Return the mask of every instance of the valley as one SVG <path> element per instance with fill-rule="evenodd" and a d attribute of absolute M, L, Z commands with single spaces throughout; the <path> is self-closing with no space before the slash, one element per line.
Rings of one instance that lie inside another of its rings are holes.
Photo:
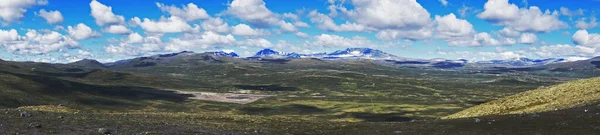
<path fill-rule="evenodd" d="M 393 61 L 376 59 L 375 55 L 382 55 L 387 59 L 395 56 L 372 50 L 361 52 L 362 57 L 338 58 L 296 58 L 264 55 L 271 51 L 260 51 L 256 57 L 240 58 L 233 54 L 209 52 L 203 53 L 185 52 L 144 57 L 103 64 L 93 60 L 84 60 L 67 64 L 0 61 L 0 107 L 8 113 L 0 114 L 2 118 L 11 121 L 0 128 L 16 128 L 13 133 L 74 133 L 89 134 L 100 128 L 109 128 L 120 134 L 135 134 L 145 132 L 160 134 L 176 131 L 183 133 L 220 134 L 336 134 L 354 133 L 367 134 L 373 133 L 394 134 L 398 131 L 411 134 L 458 134 L 465 133 L 474 134 L 484 132 L 478 129 L 455 125 L 463 124 L 472 125 L 472 117 L 479 119 L 493 119 L 492 124 L 506 124 L 506 127 L 496 127 L 493 131 L 511 127 L 510 122 L 519 122 L 524 120 L 512 118 L 520 113 L 482 113 L 483 115 L 460 115 L 471 108 L 500 102 L 503 104 L 510 101 L 494 101 L 520 93 L 576 80 L 599 76 L 597 68 L 585 68 L 571 69 L 567 72 L 562 70 L 567 64 L 578 65 L 593 65 L 594 59 L 570 62 L 555 62 L 527 64 L 529 60 L 513 65 L 481 63 L 447 60 L 430 60 L 419 62 L 397 59 Z M 520 111 L 540 113 L 543 118 L 530 123 L 557 122 L 561 119 L 546 119 L 555 115 L 564 116 L 570 109 L 598 103 L 595 97 L 585 102 L 563 102 L 559 112 L 550 112 L 546 109 L 532 111 L 525 109 Z M 79 125 L 83 123 L 98 123 L 67 130 L 63 127 L 53 126 L 53 120 L 60 116 L 65 117 L 59 120 L 68 125 Z M 45 125 L 29 132 L 27 125 L 33 122 Z M 33 113 L 32 118 L 23 118 L 17 115 L 24 112 Z M 532 130 L 531 133 L 550 133 L 551 130 Z M 569 117 L 597 117 L 593 115 L 577 114 Z M 513 100 L 529 100 L 536 103 L 540 97 L 526 99 L 518 98 Z M 599 129 L 588 129 L 580 132 L 591 132 Z M 564 128 L 577 129 L 576 124 Z M 169 128 L 163 132 L 153 128 Z M 585 95 L 594 96 L 597 90 Z M 135 121 L 146 126 L 135 126 Z M 575 96 L 568 91 L 566 97 Z M 488 121 L 474 123 L 486 125 Z M 343 55 L 342 50 L 335 55 Z M 593 78 L 590 84 L 598 81 Z M 440 65 L 455 65 L 450 67 Z M 543 102 L 552 100 L 539 100 Z"/>

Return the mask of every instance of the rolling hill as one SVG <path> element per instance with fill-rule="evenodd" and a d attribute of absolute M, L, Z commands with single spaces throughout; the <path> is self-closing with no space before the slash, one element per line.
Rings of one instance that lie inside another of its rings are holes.
<path fill-rule="evenodd" d="M 452 115 L 444 117 L 445 119 L 455 118 L 476 117 L 490 115 L 502 115 L 511 114 L 532 113 L 536 113 L 557 110 L 566 109 L 586 105 L 600 103 L 600 78 L 590 78 L 592 79 L 578 80 L 552 86 L 539 88 L 538 89 L 524 92 L 492 101 L 473 107 L 464 110 Z"/>

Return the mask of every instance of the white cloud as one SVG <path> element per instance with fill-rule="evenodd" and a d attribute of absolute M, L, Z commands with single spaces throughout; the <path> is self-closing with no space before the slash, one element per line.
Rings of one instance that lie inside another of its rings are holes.
<path fill-rule="evenodd" d="M 338 25 L 328 16 L 324 14 L 320 13 L 319 13 L 315 10 L 314 10 L 310 12 L 308 16 L 310 17 L 311 22 L 316 23 L 317 23 L 317 27 L 322 30 L 337 32 L 346 31 L 360 32 L 371 31 L 375 30 L 374 28 L 366 27 L 366 26 L 355 23 L 346 22 L 346 23 L 339 25 Z"/>
<path fill-rule="evenodd" d="M 279 25 L 282 31 L 285 32 L 297 32 L 298 30 L 293 24 L 286 22 L 282 20 L 281 20 L 278 25 Z"/>
<path fill-rule="evenodd" d="M 211 31 L 219 33 L 228 33 L 230 32 L 230 28 L 228 24 L 223 19 L 219 18 L 211 18 L 204 21 L 203 21 L 201 25 L 203 29 L 207 31 Z"/>
<path fill-rule="evenodd" d="M 111 25 L 111 26 L 104 28 L 103 31 L 107 33 L 115 34 L 119 34 L 124 35 L 132 33 L 132 31 L 123 25 Z"/>
<path fill-rule="evenodd" d="M 309 38 L 310 37 L 307 33 L 301 32 L 296 32 L 295 35 L 302 38 Z"/>
<path fill-rule="evenodd" d="M 279 20 L 273 12 L 266 7 L 266 3 L 262 0 L 233 0 L 229 5 L 228 10 L 227 8 L 226 13 L 230 14 L 242 20 L 247 22 L 253 26 L 258 27 L 265 28 L 275 24 L 279 22 Z"/>
<path fill-rule="evenodd" d="M 238 24 L 232 28 L 232 34 L 240 36 L 251 37 L 256 37 L 266 35 L 268 35 L 268 32 L 264 31 L 266 30 L 258 29 L 253 29 L 249 26 L 245 24 Z"/>
<path fill-rule="evenodd" d="M 51 31 L 39 32 L 35 30 L 30 30 L 23 36 L 19 36 L 16 30 L 13 29 L 8 31 L 0 30 L 0 45 L 9 52 L 23 54 L 43 54 L 60 51 L 62 49 L 78 48 L 80 45 L 79 43 L 67 36 L 65 36 L 55 31 Z"/>
<path fill-rule="evenodd" d="M 524 33 L 520 36 L 519 41 L 519 43 L 526 44 L 532 44 L 536 42 L 537 42 L 538 39 L 536 35 L 532 33 Z"/>
<path fill-rule="evenodd" d="M 548 10 L 542 12 L 539 7 L 533 6 L 528 9 L 523 8 L 519 9 L 515 4 L 511 4 L 506 0 L 489 0 L 484 7 L 484 11 L 477 15 L 481 19 L 494 23 L 494 24 L 506 26 L 518 31 L 531 32 L 548 32 L 559 29 L 569 27 L 566 23 L 562 21 L 558 18 L 558 11 L 551 12 Z"/>
<path fill-rule="evenodd" d="M 170 39 L 170 43 L 165 47 L 165 50 L 170 51 L 179 51 L 193 49 L 205 49 L 210 47 L 219 46 L 224 46 L 233 45 L 236 43 L 236 39 L 231 34 L 227 35 L 221 35 L 217 33 L 208 31 L 210 32 L 204 32 L 200 34 L 187 34 L 187 33 L 181 38 L 174 38 Z"/>
<path fill-rule="evenodd" d="M 190 26 L 185 20 L 176 16 L 172 16 L 168 18 L 161 17 L 158 21 L 154 21 L 147 18 L 145 18 L 142 20 L 137 17 L 136 17 L 132 19 L 134 24 L 138 25 L 145 31 L 151 33 L 170 33 L 191 32 L 196 32 L 200 31 L 200 26 L 198 25 L 193 26 L 195 27 Z"/>
<path fill-rule="evenodd" d="M 565 7 L 561 7 L 560 10 L 561 15 L 566 16 L 567 16 L 571 17 L 584 15 L 584 13 L 583 9 L 573 10 L 571 10 Z"/>
<path fill-rule="evenodd" d="M 96 0 L 92 0 L 91 4 L 90 2 L 91 11 L 92 13 L 91 14 L 95 19 L 97 25 L 102 26 L 109 25 L 113 25 L 124 24 L 125 20 L 123 16 L 119 15 L 115 15 L 112 11 L 112 7 L 104 5 Z"/>
<path fill-rule="evenodd" d="M 486 32 L 483 32 L 476 34 L 472 37 L 466 38 L 468 39 L 454 40 L 450 40 L 448 41 L 448 45 L 453 46 L 473 46 L 492 45 L 501 45 L 502 43 L 496 39 L 494 39 L 491 35 Z"/>
<path fill-rule="evenodd" d="M 284 18 L 288 18 L 294 20 L 299 20 L 299 16 L 295 14 L 291 13 L 284 13 L 283 16 Z"/>
<path fill-rule="evenodd" d="M 20 38 L 18 33 L 15 29 L 7 30 L 1 30 L 0 28 L 0 43 L 3 43 L 9 41 L 15 41 L 19 39 Z"/>
<path fill-rule="evenodd" d="M 589 22 L 585 22 L 587 21 L 587 18 L 582 18 L 577 21 L 576 22 L 576 28 L 583 29 L 589 29 L 594 28 L 598 26 L 598 23 L 596 17 L 592 17 L 594 16 L 590 17 Z"/>
<path fill-rule="evenodd" d="M 377 36 L 375 37 L 381 40 L 395 40 L 401 38 L 403 38 L 413 40 L 421 40 L 430 38 L 433 34 L 433 32 L 430 28 L 426 27 L 424 27 L 424 28 L 416 30 L 398 30 L 394 29 L 382 30 L 374 36 Z"/>
<path fill-rule="evenodd" d="M 314 37 L 315 41 L 307 45 L 311 46 L 330 47 L 372 47 L 376 45 L 366 38 L 365 37 L 355 36 L 351 38 L 341 37 L 343 36 L 324 34 L 320 34 L 322 35 L 316 36 Z"/>
<path fill-rule="evenodd" d="M 507 37 L 514 38 L 519 36 L 522 34 L 518 31 L 514 30 L 511 28 L 506 27 L 502 29 L 503 30 L 498 31 L 499 35 L 504 36 L 502 37 Z"/>
<path fill-rule="evenodd" d="M 354 10 L 348 10 L 342 7 L 342 11 L 349 17 L 359 24 L 380 29 L 395 29 L 410 30 L 421 29 L 430 25 L 431 20 L 429 12 L 425 9 L 415 0 L 351 0 L 354 7 Z"/>
<path fill-rule="evenodd" d="M 25 16 L 23 15 L 27 12 L 27 8 L 29 8 L 38 5 L 45 5 L 49 2 L 46 0 L 2 0 L 0 3 L 0 21 L 3 25 L 7 25 L 10 23 L 15 22 L 19 20 Z"/>
<path fill-rule="evenodd" d="M 111 54 L 131 56 L 137 56 L 144 55 L 148 54 L 152 52 L 156 52 L 164 50 L 164 44 L 159 36 L 152 36 L 144 37 L 140 35 L 137 33 L 132 33 L 130 34 L 129 34 L 127 39 L 123 39 L 116 45 L 109 45 L 105 47 L 104 46 L 104 51 Z"/>
<path fill-rule="evenodd" d="M 294 23 L 294 26 L 299 27 L 306 28 L 310 27 L 307 23 L 300 21 L 298 21 Z"/>
<path fill-rule="evenodd" d="M 203 8 L 198 8 L 198 6 L 192 3 L 187 4 L 187 6 L 183 6 L 182 8 L 179 8 L 173 5 L 170 6 L 162 4 L 157 2 L 156 5 L 162 10 L 160 11 L 166 12 L 173 16 L 177 16 L 181 18 L 183 18 L 188 21 L 195 21 L 201 19 L 206 19 L 211 18 Z"/>
<path fill-rule="evenodd" d="M 55 10 L 56 11 L 46 11 L 45 9 L 41 9 L 36 15 L 37 15 L 43 18 L 47 21 L 48 24 L 55 24 L 62 23 L 64 19 L 62 15 L 59 11 Z"/>
<path fill-rule="evenodd" d="M 461 19 L 457 19 L 455 15 L 452 13 L 441 17 L 438 15 L 435 16 L 435 21 L 437 25 L 436 30 L 436 38 L 447 40 L 453 40 L 459 38 L 463 39 L 467 37 L 471 36 L 476 33 L 473 27 L 473 25 L 466 20 Z"/>
<path fill-rule="evenodd" d="M 240 45 L 251 46 L 263 48 L 270 48 L 274 45 L 271 42 L 265 39 L 261 38 L 256 38 L 258 39 L 247 39 L 243 41 L 241 41 L 238 43 L 236 44 Z"/>
<path fill-rule="evenodd" d="M 572 39 L 575 44 L 580 45 L 594 47 L 600 47 L 600 34 L 591 34 L 586 30 L 579 30 L 573 35 Z"/>
<path fill-rule="evenodd" d="M 527 56 L 522 54 L 519 52 L 506 51 L 504 52 L 482 52 L 462 51 L 457 51 L 443 52 L 439 51 L 436 53 L 443 55 L 456 55 L 462 58 L 468 59 L 468 60 L 472 61 L 476 61 L 495 60 L 501 60 L 505 59 L 518 58 L 527 57 Z"/>
<path fill-rule="evenodd" d="M 439 0 L 439 1 L 443 6 L 447 6 L 448 4 L 447 0 Z"/>
<path fill-rule="evenodd" d="M 67 30 L 71 37 L 72 37 L 77 40 L 88 39 L 88 38 L 99 37 L 100 35 L 98 32 L 94 31 L 89 27 L 86 25 L 82 23 L 80 23 L 75 26 L 76 27 L 68 26 Z"/>
<path fill-rule="evenodd" d="M 528 51 L 533 53 L 538 56 L 543 58 L 564 57 L 576 56 L 579 57 L 593 57 L 598 55 L 598 51 L 594 48 L 582 46 L 575 46 L 563 44 L 558 44 L 560 45 L 556 45 L 542 46 L 538 48 L 530 48 Z"/>

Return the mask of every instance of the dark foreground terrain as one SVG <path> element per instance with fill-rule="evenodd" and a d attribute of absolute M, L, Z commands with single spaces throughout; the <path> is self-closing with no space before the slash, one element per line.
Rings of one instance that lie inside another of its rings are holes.
<path fill-rule="evenodd" d="M 591 105 L 575 108 L 541 113 L 495 116 L 446 120 L 434 119 L 416 120 L 408 122 L 361 122 L 357 123 L 333 122 L 318 120 L 306 120 L 290 118 L 267 117 L 236 115 L 226 115 L 211 113 L 198 113 L 194 114 L 178 113 L 91 113 L 63 113 L 34 111 L 30 110 L 4 109 L 0 117 L 0 131 L 6 134 L 101 134 L 99 130 L 104 131 L 109 130 L 111 134 L 123 135 L 138 134 L 260 134 L 380 134 L 406 134 L 410 135 L 417 134 L 429 135 L 434 134 L 480 135 L 489 134 L 523 135 L 542 134 L 600 134 L 600 105 Z M 25 112 L 30 116 L 21 116 Z"/>

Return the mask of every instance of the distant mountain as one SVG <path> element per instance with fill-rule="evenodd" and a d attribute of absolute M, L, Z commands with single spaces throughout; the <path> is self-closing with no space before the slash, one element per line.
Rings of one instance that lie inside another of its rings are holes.
<path fill-rule="evenodd" d="M 253 56 L 248 58 L 308 58 L 331 59 L 366 59 L 379 60 L 394 59 L 398 59 L 399 57 L 382 51 L 368 48 L 347 48 L 349 49 L 335 51 L 331 53 L 325 53 L 305 54 L 301 54 L 293 52 L 287 53 L 280 52 L 269 49 L 264 49 L 259 51 Z"/>
<path fill-rule="evenodd" d="M 540 66 L 549 70 L 556 71 L 585 71 L 596 70 L 600 70 L 600 57 L 595 57 L 590 59 L 584 60 L 567 62 L 555 63 Z"/>
<path fill-rule="evenodd" d="M 325 55 L 329 58 L 350 58 L 369 59 L 396 59 L 399 57 L 379 50 L 367 48 L 349 48 L 345 50 L 339 50 L 332 53 Z"/>
<path fill-rule="evenodd" d="M 501 60 L 481 61 L 475 63 L 481 65 L 495 66 L 499 66 L 504 67 L 504 66 L 513 67 L 522 67 L 541 66 L 556 63 L 564 62 L 565 60 L 566 59 L 558 58 L 539 59 L 521 58 L 512 58 L 514 59 Z"/>
<path fill-rule="evenodd" d="M 220 52 L 214 52 L 214 54 L 218 56 L 222 56 L 235 57 L 236 58 L 240 56 L 234 52 L 232 52 L 228 53 L 223 51 L 218 51 Z"/>
<path fill-rule="evenodd" d="M 67 65 L 72 65 L 76 66 L 83 67 L 91 69 L 102 69 L 107 67 L 103 64 L 95 60 L 87 59 L 82 59 L 84 60 L 75 61 L 77 62 L 70 63 Z"/>
<path fill-rule="evenodd" d="M 254 56 L 248 57 L 251 58 L 301 58 L 309 55 L 303 54 L 299 54 L 294 52 L 288 53 L 279 52 L 271 49 L 267 49 L 269 48 L 258 51 Z"/>
<path fill-rule="evenodd" d="M 159 65 L 192 65 L 212 63 L 223 63 L 227 61 L 232 61 L 234 58 L 239 57 L 236 53 L 230 52 L 232 53 L 227 53 L 222 51 L 220 52 L 213 52 L 197 53 L 189 51 L 182 51 L 182 52 L 167 54 L 156 55 L 147 57 L 142 57 L 114 62 L 112 63 L 107 63 L 106 65 L 112 68 L 127 67 L 149 67 Z"/>

